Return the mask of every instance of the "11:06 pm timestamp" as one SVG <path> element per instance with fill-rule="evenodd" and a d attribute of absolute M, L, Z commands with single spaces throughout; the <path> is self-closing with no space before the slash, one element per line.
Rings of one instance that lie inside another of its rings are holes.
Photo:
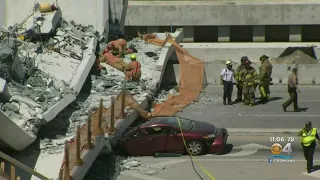
<path fill-rule="evenodd" d="M 270 141 L 273 142 L 293 142 L 298 138 L 296 137 L 270 137 Z"/>

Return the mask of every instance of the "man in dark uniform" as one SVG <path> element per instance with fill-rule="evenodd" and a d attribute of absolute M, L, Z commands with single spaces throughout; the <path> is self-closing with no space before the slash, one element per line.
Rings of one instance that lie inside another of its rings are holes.
<path fill-rule="evenodd" d="M 320 143 L 320 139 L 316 128 L 312 128 L 312 123 L 309 121 L 307 121 L 304 128 L 298 133 L 298 136 L 301 136 L 301 144 L 303 148 L 304 156 L 307 162 L 307 172 L 310 173 L 311 173 L 313 166 L 313 157 L 316 145 L 316 138 Z"/>
<path fill-rule="evenodd" d="M 300 92 L 297 85 L 298 84 L 297 79 L 297 69 L 295 68 L 293 68 L 291 73 L 288 78 L 288 92 L 290 96 L 290 97 L 282 106 L 285 113 L 287 108 L 287 107 L 291 105 L 293 102 L 294 106 L 294 112 L 298 112 L 298 91 L 300 94 Z"/>
<path fill-rule="evenodd" d="M 243 87 L 243 81 L 240 80 L 239 75 L 241 70 L 245 68 L 244 65 L 244 61 L 249 60 L 247 56 L 245 56 L 241 58 L 240 63 L 241 63 L 237 68 L 235 74 L 235 78 L 237 90 L 237 97 L 236 102 L 240 102 L 242 101 L 243 91 L 242 93 Z"/>

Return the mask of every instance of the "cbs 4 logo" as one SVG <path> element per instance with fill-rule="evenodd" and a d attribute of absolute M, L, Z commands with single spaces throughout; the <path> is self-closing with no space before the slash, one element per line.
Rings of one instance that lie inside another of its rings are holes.
<path fill-rule="evenodd" d="M 284 147 L 280 144 L 279 143 L 275 143 L 271 146 L 271 150 L 272 154 L 277 155 L 281 154 L 282 152 L 284 153 L 288 153 L 289 155 L 292 151 L 293 153 L 291 143 L 287 143 Z"/>

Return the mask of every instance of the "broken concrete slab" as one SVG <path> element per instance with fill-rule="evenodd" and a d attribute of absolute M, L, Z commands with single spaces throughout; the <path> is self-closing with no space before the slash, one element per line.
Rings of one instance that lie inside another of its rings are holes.
<path fill-rule="evenodd" d="M 74 22 L 69 24 L 62 20 L 62 24 L 54 38 L 61 40 L 56 42 L 54 40 L 40 43 L 35 42 L 17 41 L 4 41 L 8 50 L 13 50 L 6 54 L 17 54 L 13 57 L 7 56 L 8 61 L 17 61 L 21 66 L 20 70 L 25 77 L 20 77 L 21 81 L 13 81 L 11 76 L 5 76 L 8 80 L 8 93 L 13 96 L 6 105 L 2 107 L 3 112 L 0 112 L 6 117 L 5 119 L 15 123 L 21 130 L 30 132 L 32 137 L 38 132 L 40 126 L 52 120 L 60 112 L 72 102 L 75 100 L 83 85 L 96 58 L 95 53 L 97 42 L 97 35 L 93 29 L 89 27 L 85 27 L 75 24 Z M 28 146 L 27 142 L 33 143 L 24 139 L 23 145 Z M 13 146 L 13 150 L 23 150 L 21 146 L 17 149 Z M 62 42 L 67 42 L 64 46 L 60 46 Z M 12 48 L 8 43 L 12 42 Z M 2 48 L 2 55 L 4 54 Z"/>
<path fill-rule="evenodd" d="M 42 34 L 50 34 L 55 31 L 56 27 L 60 21 L 60 20 L 62 17 L 62 13 L 60 9 L 58 8 L 56 11 L 43 13 L 37 12 L 35 12 L 33 16 L 29 17 L 26 22 L 26 29 L 29 30 L 36 28 L 39 28 L 37 27 L 38 25 L 40 29 L 39 33 Z"/>
<path fill-rule="evenodd" d="M 36 136 L 31 132 L 27 132 L 16 124 L 15 122 L 8 118 L 7 114 L 6 116 L 1 110 L 0 112 L 0 121 L 2 125 L 0 127 L 0 133 L 1 141 L 0 146 L 3 148 L 8 148 L 13 149 L 17 151 L 19 151 L 23 150 L 31 144 L 36 140 Z"/>

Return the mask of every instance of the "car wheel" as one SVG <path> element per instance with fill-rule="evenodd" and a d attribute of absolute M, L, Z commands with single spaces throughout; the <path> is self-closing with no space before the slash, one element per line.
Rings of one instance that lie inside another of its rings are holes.
<path fill-rule="evenodd" d="M 202 154 L 203 150 L 204 150 L 204 146 L 202 142 L 198 141 L 189 141 L 187 144 L 187 149 L 190 153 L 191 155 L 196 156 Z"/>

